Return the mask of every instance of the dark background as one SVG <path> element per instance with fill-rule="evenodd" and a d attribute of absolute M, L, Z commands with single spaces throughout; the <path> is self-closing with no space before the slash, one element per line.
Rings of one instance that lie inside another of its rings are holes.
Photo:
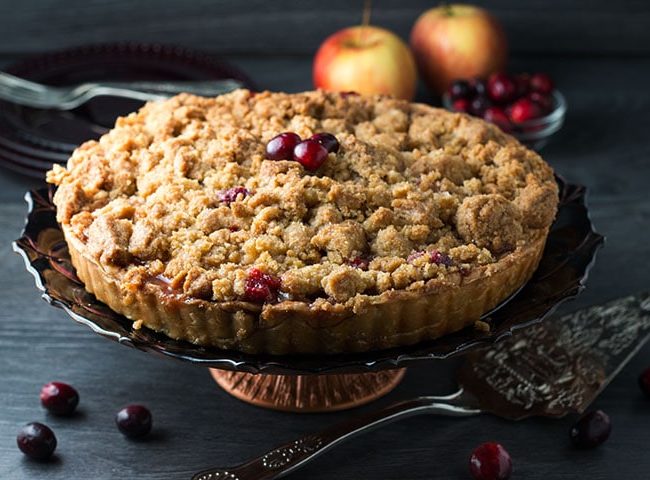
<path fill-rule="evenodd" d="M 335 30 L 361 22 L 362 0 L 297 1 L 239 0 L 112 0 L 33 0 L 24 2 L 4 1 L 0 7 L 0 31 L 3 37 L 0 53 L 4 55 L 23 54 L 87 43 L 123 40 L 172 42 L 229 55 L 312 55 L 322 40 Z M 637 55 L 650 53 L 650 8 L 646 0 L 616 1 L 500 0 L 474 3 L 486 7 L 504 23 L 513 52 L 520 54 L 540 54 Z M 440 3 L 414 0 L 374 0 L 372 23 L 387 27 L 406 39 L 414 21 L 423 11 Z"/>
<path fill-rule="evenodd" d="M 411 368 L 404 383 L 384 400 L 355 411 L 320 415 L 296 415 L 265 411 L 240 403 L 219 390 L 204 369 L 143 354 L 99 338 L 42 301 L 10 244 L 19 234 L 25 211 L 22 194 L 38 182 L 0 171 L 0 479 L 182 479 L 205 466 L 235 464 L 274 445 L 399 398 L 452 391 L 454 361 Z M 650 1 L 481 1 L 503 22 L 510 42 L 512 71 L 546 71 L 554 76 L 569 105 L 565 127 L 541 153 L 562 176 L 589 186 L 591 212 L 597 228 L 609 238 L 581 297 L 561 309 L 565 311 L 649 289 L 650 231 Z M 129 40 L 185 45 L 218 54 L 247 71 L 262 88 L 291 91 L 311 88 L 310 61 L 319 43 L 331 32 L 361 21 L 361 1 L 126 1 L 0 1 L 0 68 L 34 53 L 83 44 Z M 650 406 L 636 386 L 636 375 L 650 363 L 650 347 L 645 347 L 594 404 L 611 414 L 615 429 L 608 443 L 596 451 L 574 451 L 566 434 L 574 418 L 511 423 L 487 416 L 463 420 L 424 417 L 403 421 L 341 447 L 290 478 L 329 479 L 398 479 L 469 478 L 466 465 L 469 453 L 480 441 L 499 440 L 512 452 L 516 479 L 649 479 Z M 26 461 L 15 447 L 15 433 L 27 421 L 43 421 L 54 427 L 59 439 L 58 460 L 47 465 Z M 73 383 L 82 395 L 80 415 L 67 421 L 46 416 L 38 404 L 40 384 L 57 379 Z M 153 411 L 156 433 L 144 443 L 123 440 L 113 425 L 113 413 L 126 403 L 145 402 Z M 404 39 L 418 15 L 436 2 L 374 0 L 372 23 L 397 31 Z"/>

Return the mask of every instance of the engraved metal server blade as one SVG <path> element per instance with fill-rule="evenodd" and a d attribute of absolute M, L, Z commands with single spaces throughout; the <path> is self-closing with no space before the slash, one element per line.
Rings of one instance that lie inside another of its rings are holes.
<path fill-rule="evenodd" d="M 532 416 L 560 417 L 570 413 L 582 413 L 636 353 L 650 339 L 650 293 L 627 297 L 538 324 L 486 350 L 469 353 L 458 374 L 458 380 L 468 401 L 486 412 L 510 419 L 517 420 Z"/>
<path fill-rule="evenodd" d="M 482 413 L 491 413 L 514 421 L 533 416 L 560 417 L 570 413 L 582 413 L 650 337 L 650 293 L 615 300 L 603 305 L 590 307 L 562 317 L 548 320 L 522 331 L 486 350 L 469 353 L 458 373 L 460 388 L 455 394 L 440 397 L 424 396 L 398 402 L 378 411 L 356 417 L 318 433 L 308 435 L 280 446 L 233 468 L 213 468 L 194 474 L 192 480 L 269 480 L 282 477 L 296 470 L 335 446 L 358 435 L 403 418 L 421 414 L 434 414 L 452 416 L 467 416 Z"/>

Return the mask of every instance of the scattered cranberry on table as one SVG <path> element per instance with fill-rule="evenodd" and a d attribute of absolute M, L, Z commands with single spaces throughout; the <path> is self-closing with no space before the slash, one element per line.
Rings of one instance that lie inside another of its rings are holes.
<path fill-rule="evenodd" d="M 284 132 L 272 138 L 266 145 L 266 158 L 273 160 L 293 160 L 293 153 L 295 146 L 301 142 L 300 136 L 293 132 Z"/>
<path fill-rule="evenodd" d="M 71 386 L 62 382 L 50 382 L 42 386 L 40 393 L 40 400 L 43 407 L 53 414 L 62 416 L 71 415 L 75 410 L 79 402 L 79 396 L 77 391 Z"/>
<path fill-rule="evenodd" d="M 37 460 L 45 460 L 51 457 L 57 446 L 57 440 L 52 430 L 45 425 L 37 422 L 33 422 L 26 425 L 21 429 L 17 436 L 17 444 L 19 449 L 28 457 Z"/>
<path fill-rule="evenodd" d="M 570 438 L 575 446 L 581 448 L 593 448 L 603 443 L 609 438 L 611 431 L 611 422 L 609 416 L 601 410 L 595 410 L 584 415 L 576 422 L 570 430 Z"/>
<path fill-rule="evenodd" d="M 551 113 L 554 107 L 554 101 L 552 95 L 554 84 L 549 75 L 542 73 L 529 74 L 523 73 L 513 75 L 502 72 L 497 72 L 484 79 L 477 78 L 471 79 L 459 79 L 453 82 L 447 92 L 451 100 L 453 110 L 480 117 L 495 124 L 507 132 L 511 132 L 526 122 L 540 118 Z"/>
<path fill-rule="evenodd" d="M 650 368 L 648 368 L 642 372 L 638 379 L 639 385 L 641 389 L 649 399 L 650 397 Z"/>
<path fill-rule="evenodd" d="M 470 471 L 474 479 L 479 480 L 505 480 L 509 479 L 512 472 L 512 461 L 510 455 L 501 444 L 494 442 L 486 442 L 477 447 L 472 453 L 470 459 Z"/>
<path fill-rule="evenodd" d="M 137 438 L 145 436 L 150 432 L 152 425 L 152 417 L 150 411 L 145 407 L 141 405 L 129 405 L 118 412 L 115 418 L 116 424 L 121 433 L 130 438 Z"/>
<path fill-rule="evenodd" d="M 280 279 L 257 268 L 253 268 L 249 270 L 245 285 L 244 299 L 251 302 L 258 303 L 262 303 L 274 300 L 277 296 L 278 291 L 281 287 L 281 283 Z"/>

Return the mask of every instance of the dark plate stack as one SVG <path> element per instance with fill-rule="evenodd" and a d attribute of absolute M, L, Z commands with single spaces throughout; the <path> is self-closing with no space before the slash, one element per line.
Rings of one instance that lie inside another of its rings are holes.
<path fill-rule="evenodd" d="M 208 55 L 178 47 L 136 44 L 106 44 L 71 49 L 30 58 L 4 69 L 9 73 L 23 78 L 53 86 L 69 85 L 93 81 L 185 80 L 235 79 L 252 89 L 252 83 L 247 76 L 237 69 Z M 113 97 L 98 97 L 73 110 L 67 111 L 41 110 L 0 101 L 0 166 L 32 177 L 43 178 L 46 171 L 50 169 L 53 163 L 65 163 L 76 146 L 87 140 L 97 138 L 111 128 L 117 117 L 138 109 L 143 102 Z"/>

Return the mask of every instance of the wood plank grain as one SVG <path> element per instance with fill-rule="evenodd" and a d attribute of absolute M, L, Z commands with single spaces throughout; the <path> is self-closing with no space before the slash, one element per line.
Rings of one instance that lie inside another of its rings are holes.
<path fill-rule="evenodd" d="M 245 2 L 234 0 L 142 0 L 135 2 L 124 0 L 33 0 L 29 2 L 0 2 L 0 54 L 32 52 L 88 43 L 126 41 L 177 43 L 222 54 L 243 53 L 271 53 L 312 54 L 326 36 L 341 28 L 360 22 L 362 1 L 333 0 L 329 1 L 250 0 Z M 589 53 L 650 54 L 650 3 L 639 0 L 613 2 L 604 0 L 564 2 L 559 0 L 541 1 L 498 0 L 477 2 L 489 8 L 504 24 L 513 51 L 517 53 Z M 436 2 L 417 0 L 375 0 L 372 23 L 394 30 L 404 38 L 408 37 L 413 22 L 425 9 L 435 6 Z"/>

